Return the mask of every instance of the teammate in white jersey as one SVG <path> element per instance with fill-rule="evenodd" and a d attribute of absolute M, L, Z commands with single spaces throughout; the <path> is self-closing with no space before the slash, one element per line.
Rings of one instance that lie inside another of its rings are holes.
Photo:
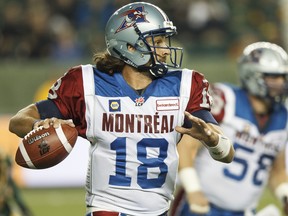
<path fill-rule="evenodd" d="M 178 167 L 178 155 L 176 146 L 182 136 L 193 137 L 202 141 L 210 152 L 212 157 L 216 160 L 228 163 L 232 161 L 234 154 L 234 149 L 229 140 L 221 133 L 220 128 L 210 112 L 211 98 L 208 92 L 209 83 L 200 73 L 186 69 L 181 70 L 182 49 L 171 46 L 170 39 L 176 32 L 176 28 L 161 9 L 151 4 L 142 2 L 137 2 L 124 6 L 115 12 L 108 21 L 105 32 L 107 48 L 106 52 L 94 54 L 95 66 L 89 65 L 78 66 L 71 69 L 55 83 L 49 92 L 48 99 L 29 106 L 21 110 L 11 119 L 9 127 L 10 131 L 22 137 L 32 129 L 42 125 L 46 128 L 50 123 L 56 127 L 60 124 L 67 124 L 77 128 L 79 135 L 90 141 L 91 145 L 89 154 L 90 158 L 87 172 L 86 193 L 87 216 L 109 216 L 120 215 L 149 216 L 166 215 L 173 195 Z M 182 127 L 186 115 L 186 122 L 193 121 L 193 127 L 189 128 Z M 176 69 L 167 71 L 169 66 Z"/>
<path fill-rule="evenodd" d="M 193 216 L 197 215 L 218 216 L 233 216 L 254 215 L 259 200 L 267 184 L 272 191 L 284 206 L 284 212 L 288 215 L 287 206 L 288 187 L 284 152 L 288 137 L 287 129 L 288 115 L 284 102 L 288 93 L 288 58 L 286 52 L 278 45 L 266 42 L 256 42 L 246 47 L 239 61 L 238 73 L 241 83 L 240 87 L 229 84 L 218 83 L 211 86 L 214 100 L 214 104 L 211 111 L 225 133 L 234 142 L 235 156 L 233 162 L 229 164 L 219 163 L 212 160 L 207 153 L 197 141 L 191 141 L 179 146 L 180 166 L 179 177 L 185 192 L 180 190 L 174 205 L 171 216 Z"/>

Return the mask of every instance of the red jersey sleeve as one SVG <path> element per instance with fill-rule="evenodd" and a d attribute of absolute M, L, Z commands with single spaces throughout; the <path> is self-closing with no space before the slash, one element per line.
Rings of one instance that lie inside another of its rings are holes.
<path fill-rule="evenodd" d="M 78 130 L 80 136 L 85 136 L 86 126 L 85 113 L 86 109 L 85 107 L 85 103 L 82 74 L 82 69 L 80 65 L 76 67 L 72 68 L 63 76 L 56 81 L 54 85 L 50 88 L 48 96 L 49 100 L 50 98 L 54 102 L 65 119 L 72 119 Z"/>
<path fill-rule="evenodd" d="M 202 109 L 211 110 L 212 98 L 210 94 L 209 93 L 209 82 L 205 79 L 204 75 L 196 71 L 193 71 L 192 78 L 192 83 L 191 87 L 190 98 L 186 109 L 189 113 L 193 113 L 194 112 Z"/>
<path fill-rule="evenodd" d="M 210 91 L 213 98 L 213 104 L 211 110 L 211 112 L 214 117 L 216 121 L 220 123 L 223 119 L 225 114 L 225 103 L 226 105 L 225 95 L 222 89 L 218 88 L 214 85 L 211 85 Z"/>

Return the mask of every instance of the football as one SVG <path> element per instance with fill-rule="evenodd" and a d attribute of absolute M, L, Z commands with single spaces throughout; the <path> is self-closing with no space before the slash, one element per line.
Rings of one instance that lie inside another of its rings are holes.
<path fill-rule="evenodd" d="M 15 160 L 17 164 L 23 167 L 31 169 L 42 169 L 49 168 L 56 165 L 65 159 L 69 155 L 73 148 L 76 142 L 78 135 L 76 128 L 71 127 L 66 124 L 61 124 L 57 129 L 52 126 L 48 128 L 40 127 L 31 131 L 23 138 L 16 151 Z"/>

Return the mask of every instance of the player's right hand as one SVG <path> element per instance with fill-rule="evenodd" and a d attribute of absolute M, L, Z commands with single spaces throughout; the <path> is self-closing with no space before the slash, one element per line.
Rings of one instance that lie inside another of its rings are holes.
<path fill-rule="evenodd" d="M 59 124 L 67 124 L 72 127 L 76 127 L 75 126 L 72 120 L 70 119 L 67 120 L 59 119 L 52 117 L 54 118 L 49 118 L 42 120 L 40 120 L 34 123 L 33 128 L 33 129 L 37 129 L 35 128 L 42 126 L 45 128 L 47 128 L 52 125 L 55 127 L 53 128 L 58 128 L 59 126 Z"/>
<path fill-rule="evenodd" d="M 209 202 L 208 201 L 204 194 L 200 191 L 194 191 L 196 192 L 191 192 L 187 194 L 186 194 L 188 202 L 190 207 L 190 211 L 194 213 L 203 214 L 205 214 L 209 212 L 210 210 Z"/>

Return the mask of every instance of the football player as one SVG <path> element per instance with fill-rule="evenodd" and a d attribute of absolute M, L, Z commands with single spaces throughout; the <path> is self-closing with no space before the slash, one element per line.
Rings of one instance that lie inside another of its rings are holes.
<path fill-rule="evenodd" d="M 48 99 L 28 106 L 17 113 L 10 121 L 10 131 L 21 137 L 25 136 L 32 128 L 51 125 L 68 124 L 72 127 L 76 127 L 80 136 L 90 141 L 90 158 L 87 172 L 86 193 L 87 216 L 112 216 L 121 215 L 148 216 L 166 215 L 173 195 L 178 167 L 178 155 L 176 146 L 182 136 L 191 136 L 202 141 L 205 145 L 214 159 L 227 163 L 231 162 L 235 151 L 228 138 L 223 134 L 210 112 L 211 98 L 208 92 L 209 83 L 200 72 L 180 68 L 182 59 L 182 48 L 172 47 L 170 39 L 176 32 L 176 28 L 161 9 L 154 5 L 142 2 L 136 2 L 124 6 L 116 11 L 108 21 L 105 31 L 106 51 L 102 53 L 96 53 L 94 57 L 95 65 L 83 65 L 74 67 L 58 80 L 49 91 Z M 193 122 L 193 127 L 182 127 L 186 115 L 186 122 Z"/>
<path fill-rule="evenodd" d="M 185 192 L 179 190 L 173 209 L 172 216 L 193 216 L 197 215 L 222 216 L 243 216 L 254 215 L 259 199 L 267 185 L 283 205 L 285 214 L 288 215 L 287 206 L 288 188 L 287 175 L 285 171 L 285 147 L 288 139 L 287 126 L 288 114 L 284 103 L 288 93 L 288 58 L 286 52 L 278 45 L 267 42 L 256 42 L 246 47 L 239 61 L 238 73 L 241 83 L 240 87 L 226 83 L 219 83 L 211 85 L 214 102 L 212 113 L 221 126 L 224 132 L 233 142 L 235 153 L 234 161 L 228 165 L 211 161 L 205 149 L 195 140 L 179 145 L 180 165 L 179 177 Z"/>

